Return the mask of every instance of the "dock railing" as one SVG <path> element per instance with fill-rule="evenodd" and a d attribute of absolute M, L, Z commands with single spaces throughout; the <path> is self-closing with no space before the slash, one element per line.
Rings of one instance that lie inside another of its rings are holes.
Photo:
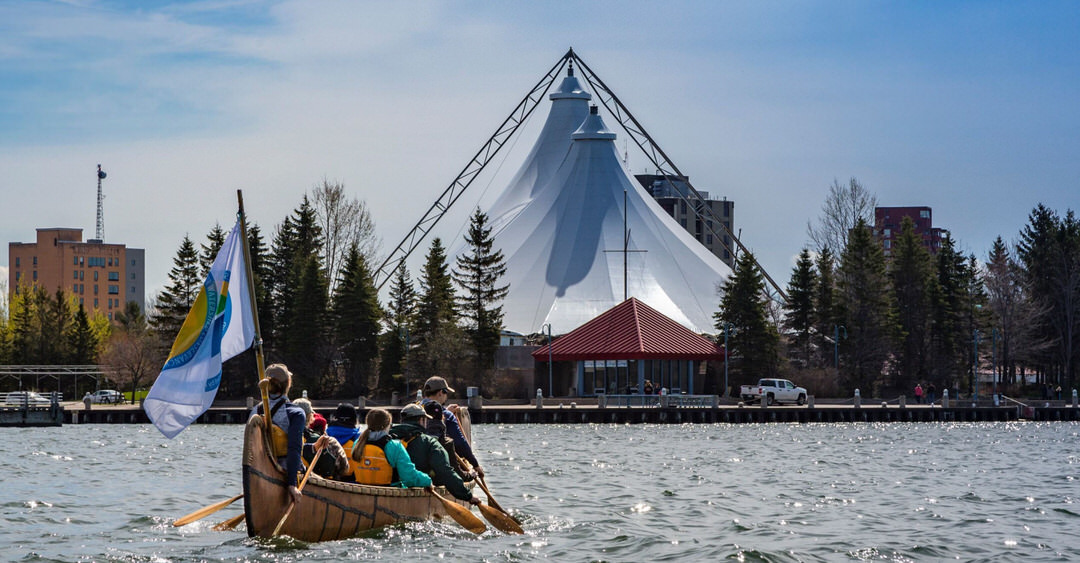
<path fill-rule="evenodd" d="M 719 399 L 718 395 L 701 395 L 679 394 L 655 395 L 633 394 L 611 394 L 598 396 L 599 404 L 610 408 L 619 407 L 660 407 L 664 406 L 673 408 L 684 407 L 718 407 Z"/>
<path fill-rule="evenodd" d="M 44 408 L 59 404 L 63 399 L 62 393 L 55 391 L 44 394 L 34 392 L 22 391 L 15 391 L 6 393 L 0 393 L 0 407 L 11 407 L 23 409 L 34 407 Z"/>

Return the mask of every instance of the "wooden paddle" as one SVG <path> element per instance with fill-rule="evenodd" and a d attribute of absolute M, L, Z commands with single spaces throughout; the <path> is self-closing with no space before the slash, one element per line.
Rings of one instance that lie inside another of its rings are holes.
<path fill-rule="evenodd" d="M 239 499 L 243 498 L 243 494 L 241 494 L 195 511 L 176 520 L 173 524 L 176 527 L 180 527 L 210 515 L 226 507 Z"/>
<path fill-rule="evenodd" d="M 229 531 L 235 528 L 238 524 L 244 520 L 246 513 L 242 513 L 237 516 L 224 521 L 214 526 L 212 529 L 216 531 Z"/>
<path fill-rule="evenodd" d="M 510 516 L 499 510 L 491 506 L 481 503 L 477 505 L 485 519 L 496 528 L 506 533 L 517 534 L 524 534 L 523 529 Z"/>
<path fill-rule="evenodd" d="M 442 502 L 446 510 L 455 521 L 470 531 L 476 534 L 482 534 L 486 529 L 486 525 L 466 508 L 438 494 L 432 486 L 426 490 Z"/>
<path fill-rule="evenodd" d="M 303 477 L 298 487 L 298 490 L 302 491 L 316 464 L 324 449 L 319 449 L 316 453 L 313 459 Z M 291 502 L 285 513 L 273 531 L 272 536 L 277 536 L 287 519 L 298 502 Z"/>
<path fill-rule="evenodd" d="M 524 533 L 517 519 L 515 518 L 499 505 L 488 488 L 483 477 L 478 477 L 477 481 L 480 485 L 482 489 L 487 495 L 490 505 L 499 511 L 506 519 L 513 524 L 507 524 L 508 529 L 501 527 L 489 518 L 487 520 L 504 532 L 510 532 L 520 534 Z"/>

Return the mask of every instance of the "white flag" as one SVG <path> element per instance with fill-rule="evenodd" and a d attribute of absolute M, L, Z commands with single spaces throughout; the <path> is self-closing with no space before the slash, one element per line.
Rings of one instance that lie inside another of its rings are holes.
<path fill-rule="evenodd" d="M 143 408 L 154 425 L 168 438 L 173 438 L 200 416 L 211 406 L 221 381 L 222 362 L 248 349 L 254 340 L 254 318 L 249 295 L 240 224 L 239 220 L 223 243 L 195 302 L 174 342 L 168 359 L 143 403 Z"/>

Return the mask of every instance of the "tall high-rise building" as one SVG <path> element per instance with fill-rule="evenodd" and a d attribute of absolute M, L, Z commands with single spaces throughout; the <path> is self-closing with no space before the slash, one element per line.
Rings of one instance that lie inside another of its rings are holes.
<path fill-rule="evenodd" d="M 947 230 L 933 226 L 932 215 L 932 208 L 925 206 L 912 206 L 908 207 L 875 207 L 875 218 L 874 235 L 882 243 L 884 255 L 890 258 L 895 239 L 899 237 L 903 218 L 908 217 L 914 222 L 914 232 L 921 237 L 923 244 L 931 254 L 936 254 L 940 248 L 942 239 Z"/>
<path fill-rule="evenodd" d="M 693 210 L 689 208 L 686 200 L 689 190 L 687 186 L 688 178 L 683 176 L 672 176 L 641 174 L 634 177 L 666 212 L 670 215 L 688 232 L 711 252 L 729 266 L 734 267 L 733 241 L 730 234 L 734 232 L 734 202 L 725 198 L 719 200 L 710 198 L 708 191 L 698 191 L 707 206 L 711 209 L 713 216 L 723 222 L 723 226 L 711 224 L 711 219 L 704 224 L 697 218 Z"/>
<path fill-rule="evenodd" d="M 9 242 L 9 293 L 14 294 L 36 285 L 46 288 L 51 292 L 61 289 L 77 297 L 88 313 L 98 310 L 112 320 L 115 313 L 122 312 L 128 301 L 134 301 L 145 311 L 145 253 L 143 249 L 127 248 L 124 244 L 106 243 L 97 239 L 82 241 L 82 228 L 38 228 L 36 243 Z"/>

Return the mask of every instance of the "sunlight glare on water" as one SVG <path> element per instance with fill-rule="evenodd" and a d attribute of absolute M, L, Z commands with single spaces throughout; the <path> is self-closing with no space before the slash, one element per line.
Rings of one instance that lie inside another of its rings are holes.
<path fill-rule="evenodd" d="M 213 525 L 240 513 L 242 502 L 181 529 L 170 525 L 176 517 L 240 493 L 241 426 L 193 426 L 170 442 L 148 425 L 90 425 L 43 429 L 4 429 L 1 445 L 8 472 L 0 496 L 5 521 L 0 530 L 0 559 L 7 561 L 277 561 L 401 560 L 422 557 L 451 561 L 667 561 L 732 559 L 739 561 L 913 561 L 938 559 L 1051 561 L 1080 560 L 1080 510 L 1075 506 L 1078 490 L 1077 423 L 999 423 L 691 425 L 475 425 L 474 433 L 493 495 L 523 523 L 525 536 L 508 536 L 491 529 L 477 537 L 450 521 L 395 526 L 358 538 L 317 544 L 247 538 L 242 525 L 234 532 L 213 532 Z"/>

